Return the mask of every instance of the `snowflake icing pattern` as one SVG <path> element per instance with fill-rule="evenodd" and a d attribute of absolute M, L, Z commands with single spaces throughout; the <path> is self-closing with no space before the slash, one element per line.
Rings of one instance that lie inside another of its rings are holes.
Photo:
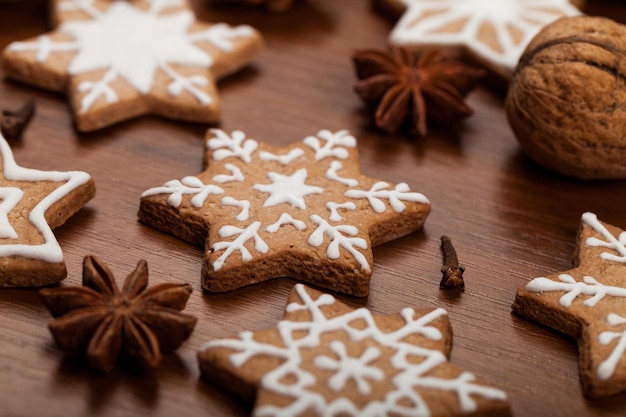
<path fill-rule="evenodd" d="M 390 43 L 403 46 L 430 45 L 448 46 L 461 45 L 467 48 L 478 57 L 511 74 L 525 48 L 541 28 L 561 17 L 579 15 L 580 11 L 570 4 L 569 0 L 399 0 L 408 8 L 390 35 Z M 492 42 L 487 36 L 480 35 L 485 30 L 495 34 L 495 38 Z M 445 30 L 447 26 L 460 28 L 456 31 Z"/>
<path fill-rule="evenodd" d="M 615 379 L 618 375 L 623 375 L 626 368 L 626 317 L 626 288 L 623 284 L 623 279 L 609 283 L 603 282 L 602 277 L 617 270 L 626 275 L 626 231 L 615 235 L 592 213 L 583 213 L 581 221 L 585 228 L 595 234 L 579 241 L 579 266 L 573 270 L 553 276 L 535 278 L 520 290 L 533 294 L 557 293 L 559 296 L 552 301 L 548 301 L 548 308 L 569 309 L 579 300 L 584 308 L 575 313 L 582 315 L 585 322 L 590 323 L 583 337 L 590 338 L 589 345 L 596 348 L 605 347 L 606 356 L 600 357 L 601 361 L 592 363 L 593 374 L 592 378 L 598 382 L 586 382 L 590 389 L 611 392 L 617 385 Z M 608 315 L 594 308 L 609 299 L 615 308 Z M 601 258 L 601 267 L 594 268 L 590 261 L 595 258 Z M 595 360 L 593 355 L 586 355 L 591 361 Z M 593 390 L 592 395 L 602 395 Z"/>
<path fill-rule="evenodd" d="M 110 123 L 102 119 L 95 126 L 85 114 L 113 108 L 118 104 L 128 100 L 128 94 L 121 92 L 125 85 L 130 86 L 137 95 L 184 104 L 188 111 L 184 117 L 199 121 L 215 121 L 219 110 L 213 79 L 226 74 L 213 74 L 211 69 L 216 62 L 227 60 L 243 49 L 255 49 L 259 41 L 258 35 L 250 26 L 231 27 L 222 23 L 211 25 L 198 23 L 185 0 L 140 0 L 136 1 L 56 0 L 55 16 L 60 23 L 55 31 L 32 40 L 14 42 L 5 49 L 4 58 L 9 61 L 26 60 L 44 77 L 50 73 L 65 73 L 67 77 L 79 80 L 71 94 L 76 95 L 75 113 L 79 130 L 91 130 Z M 155 89 L 157 73 L 169 79 L 165 94 Z M 8 74 L 29 82 L 28 74 L 15 74 L 9 70 Z M 41 85 L 53 89 L 64 89 L 59 85 Z M 59 61 L 52 60 L 52 56 L 60 56 Z M 71 59 L 63 58 L 70 53 Z M 122 118 L 131 117 L 123 113 Z M 166 115 L 172 116 L 170 109 Z"/>
<path fill-rule="evenodd" d="M 279 323 L 276 329 L 266 330 L 262 339 L 248 331 L 241 333 L 238 339 L 223 339 L 207 342 L 199 354 L 201 369 L 213 375 L 224 366 L 234 368 L 236 377 L 242 377 L 247 373 L 241 367 L 260 357 L 276 357 L 281 363 L 266 370 L 260 381 L 256 382 L 259 390 L 254 416 L 300 415 L 306 411 L 313 411 L 314 415 L 429 416 L 450 412 L 451 403 L 445 410 L 438 410 L 436 404 L 430 404 L 421 396 L 420 389 L 450 393 L 461 415 L 479 412 L 476 397 L 489 401 L 489 406 L 507 409 L 506 394 L 502 391 L 476 382 L 473 374 L 459 370 L 447 362 L 445 350 L 452 332 L 447 331 L 447 312 L 442 309 L 416 311 L 407 307 L 398 315 L 394 315 L 394 329 L 383 331 L 378 327 L 378 320 L 385 316 L 374 317 L 365 307 L 354 310 L 332 298 L 297 283 L 287 306 L 285 318 Z M 444 368 L 455 369 L 444 378 L 437 372 Z M 346 387 L 353 383 L 357 388 L 349 398 Z M 261 340 L 279 340 L 278 346 Z M 278 405 L 266 399 L 279 397 Z M 226 363 L 214 369 L 212 363 Z M 329 394 L 324 394 L 323 386 L 328 386 Z M 270 337 L 267 332 L 276 334 L 277 338 Z M 349 351 L 359 352 L 352 356 Z"/>
<path fill-rule="evenodd" d="M 337 288 L 332 277 L 325 281 L 321 278 L 324 268 L 351 281 L 343 291 L 360 295 L 366 295 L 372 268 L 372 246 L 421 228 L 430 207 L 426 197 L 409 189 L 405 183 L 395 185 L 369 178 L 359 172 L 355 138 L 346 131 L 331 132 L 323 130 L 297 144 L 282 148 L 274 148 L 250 138 L 240 131 L 229 133 L 213 129 L 207 142 L 207 170 L 198 176 L 169 181 L 163 186 L 149 189 L 142 194 L 141 220 L 158 228 L 163 226 L 159 219 L 151 217 L 160 211 L 170 216 L 175 212 L 177 226 L 166 230 L 192 241 L 204 241 L 200 235 L 208 236 L 203 282 L 208 290 L 212 290 L 211 282 L 233 281 L 222 278 L 231 274 L 248 277 L 249 283 L 232 282 L 232 287 L 219 289 L 225 290 L 279 276 L 293 276 Z M 309 261 L 308 265 L 284 260 L 286 252 L 291 257 L 319 257 L 321 261 Z M 186 234 L 189 227 L 184 223 L 197 227 L 207 224 L 207 230 L 203 230 L 192 239 Z M 399 229 L 390 237 L 377 231 L 397 224 Z"/>

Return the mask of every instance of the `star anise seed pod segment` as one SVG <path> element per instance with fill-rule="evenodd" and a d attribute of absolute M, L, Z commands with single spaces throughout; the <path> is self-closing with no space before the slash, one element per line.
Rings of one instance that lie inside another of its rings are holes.
<path fill-rule="evenodd" d="M 148 272 L 146 260 L 141 260 L 134 271 L 129 274 L 120 291 L 110 270 L 94 256 L 85 256 L 83 263 L 83 287 L 73 287 L 42 289 L 39 293 L 44 303 L 56 320 L 49 323 L 49 328 L 56 342 L 67 354 L 74 355 L 85 352 L 91 367 L 102 372 L 110 372 L 121 356 L 141 368 L 154 368 L 161 362 L 161 353 L 173 352 L 189 337 L 196 323 L 195 317 L 181 313 L 192 291 L 189 284 L 160 284 L 146 290 L 148 283 Z"/>
<path fill-rule="evenodd" d="M 368 49 L 356 51 L 353 55 L 353 60 L 359 81 L 353 87 L 365 103 L 376 105 L 375 122 L 378 127 L 390 133 L 398 132 L 405 122 L 409 124 L 412 132 L 424 137 L 427 133 L 427 120 L 444 126 L 469 116 L 473 113 L 464 100 L 467 93 L 473 89 L 477 81 L 484 75 L 484 71 L 460 62 L 446 58 L 442 50 L 437 48 L 426 49 L 418 55 L 405 48 L 391 46 L 389 49 Z"/>

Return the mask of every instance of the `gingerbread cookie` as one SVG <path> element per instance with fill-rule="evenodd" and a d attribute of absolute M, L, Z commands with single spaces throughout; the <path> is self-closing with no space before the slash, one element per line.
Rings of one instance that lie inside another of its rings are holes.
<path fill-rule="evenodd" d="M 201 122 L 213 122 L 219 120 L 220 106 L 215 85 L 216 80 L 237 70 L 249 62 L 258 50 L 262 42 L 259 34 L 249 26 L 232 27 L 222 23 L 212 25 L 198 22 L 186 0 L 140 0 L 122 1 L 100 0 L 52 0 L 53 21 L 59 26 L 53 31 L 35 38 L 9 44 L 3 53 L 4 69 L 9 77 L 44 88 L 68 94 L 78 131 L 90 131 L 144 114 L 151 113 L 174 119 Z"/>
<path fill-rule="evenodd" d="M 422 48 L 426 46 L 437 46 L 446 48 L 454 55 L 467 52 L 475 60 L 507 82 L 510 78 L 520 57 L 527 45 L 542 27 L 564 16 L 579 15 L 580 11 L 567 0 L 391 0 L 376 0 L 381 7 L 402 15 L 389 37 L 390 44 L 411 48 Z"/>
<path fill-rule="evenodd" d="M 55 171 L 43 171 L 21 167 L 15 162 L 11 149 L 5 140 L 0 134 L 0 145 L 2 172 L 0 179 L 0 287 L 31 286 L 40 286 L 57 282 L 65 278 L 67 272 L 63 259 L 63 253 L 52 231 L 64 223 L 95 195 L 94 182 L 87 173 L 78 171 L 59 172 Z"/>
<path fill-rule="evenodd" d="M 362 296 L 368 293 L 373 261 L 372 247 L 400 237 L 421 228 L 430 210 L 429 201 L 423 194 L 411 191 L 405 182 L 395 185 L 360 174 L 356 139 L 343 130 L 334 133 L 324 130 L 297 143 L 284 147 L 274 147 L 247 137 L 242 131 L 234 131 L 230 134 L 214 129 L 208 132 L 206 157 L 207 169 L 201 174 L 167 182 L 162 186 L 149 189 L 142 194 L 139 217 L 142 222 L 196 244 L 206 245 L 202 282 L 206 290 L 219 292 L 231 290 L 275 277 L 291 277 L 342 292 Z"/>
<path fill-rule="evenodd" d="M 297 283 L 290 295 L 283 320 L 274 328 L 255 332 L 245 331 L 235 338 L 215 340 L 204 345 L 198 355 L 202 377 L 251 401 L 256 397 L 253 415 L 318 416 L 361 415 L 436 416 L 510 416 L 510 411 L 505 392 L 489 386 L 472 374 L 449 363 L 452 334 L 446 311 L 442 309 L 421 309 L 405 308 L 399 314 L 375 315 L 365 308 L 353 309 L 331 297 Z"/>
<path fill-rule="evenodd" d="M 599 221 L 594 213 L 584 213 L 582 218 L 573 270 L 534 279 L 519 289 L 512 309 L 522 315 L 574 337 L 578 340 L 580 356 L 579 367 L 583 392 L 590 397 L 600 397 L 626 391 L 626 231 Z"/>

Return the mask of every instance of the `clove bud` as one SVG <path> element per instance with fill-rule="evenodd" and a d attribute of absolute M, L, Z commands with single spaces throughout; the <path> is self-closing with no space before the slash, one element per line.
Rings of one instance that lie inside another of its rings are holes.
<path fill-rule="evenodd" d="M 443 254 L 443 265 L 441 269 L 443 276 L 440 282 L 440 289 L 453 288 L 464 290 L 464 282 L 463 277 L 464 267 L 459 266 L 457 254 L 455 249 L 449 237 L 445 235 L 441 237 L 441 247 Z"/>
<path fill-rule="evenodd" d="M 22 134 L 33 115 L 35 110 L 35 101 L 31 98 L 21 107 L 17 111 L 3 110 L 0 122 L 0 130 L 5 139 L 10 140 L 21 140 Z"/>

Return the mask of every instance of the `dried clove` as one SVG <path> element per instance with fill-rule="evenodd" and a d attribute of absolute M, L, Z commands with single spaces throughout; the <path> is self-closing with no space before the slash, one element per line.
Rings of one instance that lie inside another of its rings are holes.
<path fill-rule="evenodd" d="M 31 98 L 21 107 L 17 111 L 3 110 L 1 119 L 0 120 L 0 130 L 5 139 L 10 140 L 21 140 L 22 134 L 33 115 L 35 110 L 35 101 Z"/>
<path fill-rule="evenodd" d="M 443 276 L 440 282 L 440 289 L 453 288 L 464 290 L 464 282 L 463 277 L 464 267 L 459 266 L 457 254 L 455 249 L 449 237 L 445 235 L 441 237 L 441 247 L 443 254 L 443 265 L 441 269 Z"/>

